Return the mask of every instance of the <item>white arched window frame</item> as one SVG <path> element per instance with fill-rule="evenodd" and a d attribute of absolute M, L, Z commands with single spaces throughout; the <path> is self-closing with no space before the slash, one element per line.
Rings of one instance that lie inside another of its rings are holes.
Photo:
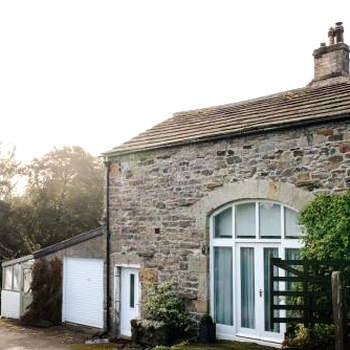
<path fill-rule="evenodd" d="M 241 282 L 236 279 L 240 272 L 237 272 L 237 260 L 236 255 L 237 249 L 243 245 L 252 246 L 255 244 L 266 248 L 278 246 L 279 255 L 282 259 L 286 258 L 286 253 L 302 247 L 300 227 L 292 229 L 297 219 L 298 211 L 295 209 L 276 201 L 254 199 L 237 201 L 226 205 L 220 208 L 213 213 L 210 218 L 210 287 L 211 295 L 210 304 L 211 314 L 214 318 L 214 251 L 216 247 L 223 247 L 232 248 L 232 280 L 234 285 Z M 239 305 L 237 288 L 233 285 L 232 294 L 232 324 L 219 326 L 218 331 L 226 338 L 236 339 L 234 335 L 240 334 L 241 330 L 238 324 L 239 313 Z M 219 218 L 221 213 L 224 218 L 221 223 L 215 222 Z M 281 324 L 280 335 L 285 331 L 285 326 Z M 222 230 L 221 235 L 216 232 L 218 227 Z M 265 332 L 264 336 L 274 335 L 273 333 Z M 271 227 L 271 232 L 269 232 L 269 223 Z M 245 218 L 247 223 L 241 221 Z"/>

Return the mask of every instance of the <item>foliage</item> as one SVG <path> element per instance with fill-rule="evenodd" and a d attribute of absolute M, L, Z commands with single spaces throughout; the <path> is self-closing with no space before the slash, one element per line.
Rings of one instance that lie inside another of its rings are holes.
<path fill-rule="evenodd" d="M 350 192 L 342 194 L 323 194 L 318 196 L 303 209 L 300 216 L 300 223 L 306 228 L 306 233 L 303 238 L 305 245 L 301 251 L 302 257 L 311 260 L 350 260 Z M 329 280 L 332 272 L 336 270 L 341 271 L 345 280 L 350 282 L 350 265 L 338 266 L 340 265 L 328 265 L 316 264 L 311 267 L 311 273 L 315 275 L 328 276 Z M 328 296 L 316 299 L 315 303 L 324 307 L 328 305 L 329 313 L 331 316 L 331 291 L 329 288 Z M 317 286 L 313 290 L 317 290 L 322 287 Z"/>
<path fill-rule="evenodd" d="M 22 320 L 25 324 L 36 325 L 46 324 L 57 325 L 61 323 L 62 288 L 62 263 L 56 256 L 55 258 L 48 260 L 44 258 L 37 261 L 33 266 L 32 277 L 31 290 L 33 298 L 32 303 L 28 306 L 28 310 L 22 318 Z"/>
<path fill-rule="evenodd" d="M 145 318 L 156 321 L 161 321 L 175 330 L 178 330 L 180 336 L 187 334 L 192 330 L 193 323 L 187 310 L 186 310 L 184 298 L 179 295 L 176 289 L 176 283 L 172 281 L 164 283 L 150 285 L 148 292 L 148 298 L 144 304 Z"/>
<path fill-rule="evenodd" d="M 12 197 L 16 183 L 16 178 L 20 173 L 22 169 L 20 162 L 17 161 L 15 155 L 15 148 L 8 151 L 4 150 L 2 143 L 0 141 L 0 200 L 7 201 Z"/>
<path fill-rule="evenodd" d="M 302 250 L 302 254 L 305 258 L 321 260 L 336 259 L 350 259 L 350 192 L 341 195 L 327 194 L 319 195 L 302 210 L 299 221 L 306 228 L 306 234 L 304 237 L 305 248 Z"/>
<path fill-rule="evenodd" d="M 299 219 L 300 224 L 305 228 L 305 232 L 303 236 L 304 246 L 301 250 L 301 257 L 310 260 L 319 260 L 323 261 L 336 260 L 350 260 L 350 192 L 343 194 L 322 194 L 318 196 L 305 207 L 301 211 Z M 302 325 L 298 325 L 294 331 L 295 336 L 286 340 L 286 346 L 299 346 L 303 349 L 324 349 L 331 348 L 334 340 L 334 325 L 317 324 L 311 329 L 307 329 Z M 337 270 L 342 271 L 345 279 L 350 280 L 350 267 L 316 263 L 311 263 L 309 267 L 309 273 L 315 276 L 327 276 L 330 283 L 330 278 L 332 271 Z M 323 317 L 332 319 L 332 309 L 331 288 L 325 296 L 314 298 L 313 304 L 321 306 L 326 310 L 322 314 Z M 325 293 L 324 287 L 316 283 L 309 283 L 309 287 L 314 291 L 323 290 Z M 294 304 L 302 304 L 301 298 L 294 298 Z M 298 290 L 301 285 L 295 284 L 294 287 Z"/>
<path fill-rule="evenodd" d="M 104 170 L 101 161 L 87 153 L 81 147 L 65 147 L 61 149 L 55 149 L 39 159 L 35 159 L 25 168 L 28 181 L 25 192 L 22 198 L 13 203 L 16 215 L 15 229 L 23 239 L 26 251 L 30 252 L 55 243 L 99 226 L 99 222 L 102 217 L 104 188 L 103 184 Z"/>
<path fill-rule="evenodd" d="M 334 345 L 334 325 L 316 324 L 312 330 L 309 329 L 300 324 L 296 326 L 295 338 L 287 339 L 283 342 L 283 349 L 290 347 L 297 347 L 303 350 L 324 350 L 331 349 Z"/>
<path fill-rule="evenodd" d="M 273 348 L 264 346 L 258 345 L 254 343 L 243 342 L 229 341 L 220 341 L 214 344 L 196 344 L 180 343 L 175 345 L 171 347 L 156 347 L 152 349 L 165 350 L 169 349 L 184 350 L 273 350 Z"/>
<path fill-rule="evenodd" d="M 190 346 L 190 343 L 187 341 L 182 341 L 179 343 L 175 344 L 171 346 L 158 345 L 152 348 L 152 350 L 180 350 L 186 348 Z"/>

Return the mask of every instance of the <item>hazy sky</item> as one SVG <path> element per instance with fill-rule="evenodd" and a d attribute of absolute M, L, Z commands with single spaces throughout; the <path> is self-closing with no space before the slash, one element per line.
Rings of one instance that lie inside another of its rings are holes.
<path fill-rule="evenodd" d="M 313 63 L 312 52 L 322 41 L 326 41 L 328 28 L 337 21 L 344 21 L 345 41 L 350 43 L 350 1 L 292 0 L 257 0 L 253 1 L 219 0 L 56 0 L 0 0 L 0 141 L 16 146 L 18 158 L 26 162 L 51 150 L 54 146 L 79 145 L 95 155 L 114 147 L 168 117 L 174 112 L 183 110 L 233 102 L 307 85 L 313 76 Z"/>

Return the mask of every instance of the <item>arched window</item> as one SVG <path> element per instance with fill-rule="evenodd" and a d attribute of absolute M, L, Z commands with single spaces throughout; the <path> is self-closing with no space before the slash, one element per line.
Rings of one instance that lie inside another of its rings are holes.
<path fill-rule="evenodd" d="M 270 301 L 269 274 L 270 270 L 270 257 L 277 257 L 295 259 L 301 246 L 300 236 L 302 231 L 298 223 L 298 212 L 294 209 L 277 202 L 262 200 L 246 200 L 232 203 L 221 208 L 214 212 L 210 221 L 210 240 L 211 301 L 211 313 L 217 325 L 218 335 L 224 338 L 249 337 L 260 339 L 279 340 L 283 338 L 284 326 L 275 325 L 271 328 L 269 311 Z"/>
<path fill-rule="evenodd" d="M 219 211 L 213 215 L 214 233 L 213 238 L 281 238 L 298 238 L 301 234 L 301 230 L 298 224 L 298 213 L 292 209 L 279 203 L 268 201 L 245 201 L 229 205 Z"/>

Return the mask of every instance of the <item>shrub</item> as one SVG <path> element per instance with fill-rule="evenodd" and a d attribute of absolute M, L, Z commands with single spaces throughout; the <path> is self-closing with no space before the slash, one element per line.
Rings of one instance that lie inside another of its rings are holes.
<path fill-rule="evenodd" d="M 302 249 L 302 254 L 305 258 L 322 260 L 335 259 L 350 259 L 350 191 L 345 194 L 340 195 L 328 194 L 323 194 L 318 196 L 301 211 L 299 222 L 306 228 L 306 233 L 303 238 L 306 247 Z"/>
<path fill-rule="evenodd" d="M 148 298 L 144 304 L 144 310 L 145 318 L 150 320 L 163 322 L 173 329 L 177 331 L 177 336 L 179 337 L 184 336 L 190 332 L 193 326 L 193 323 L 187 310 L 186 310 L 184 298 L 179 295 L 176 289 L 176 282 L 167 282 L 160 284 L 151 284 L 148 291 Z"/>
<path fill-rule="evenodd" d="M 32 302 L 28 307 L 27 311 L 21 320 L 26 324 L 43 326 L 56 325 L 61 323 L 62 293 L 62 264 L 58 257 L 50 260 L 42 259 L 38 260 L 33 266 L 32 275 L 31 291 L 33 298 Z"/>
<path fill-rule="evenodd" d="M 303 350 L 329 350 L 333 349 L 334 345 L 334 326 L 332 325 L 316 324 L 312 330 L 309 329 L 300 324 L 296 326 L 295 336 L 293 338 L 287 339 L 283 343 L 283 349 L 287 349 L 289 347 L 297 347 Z"/>

